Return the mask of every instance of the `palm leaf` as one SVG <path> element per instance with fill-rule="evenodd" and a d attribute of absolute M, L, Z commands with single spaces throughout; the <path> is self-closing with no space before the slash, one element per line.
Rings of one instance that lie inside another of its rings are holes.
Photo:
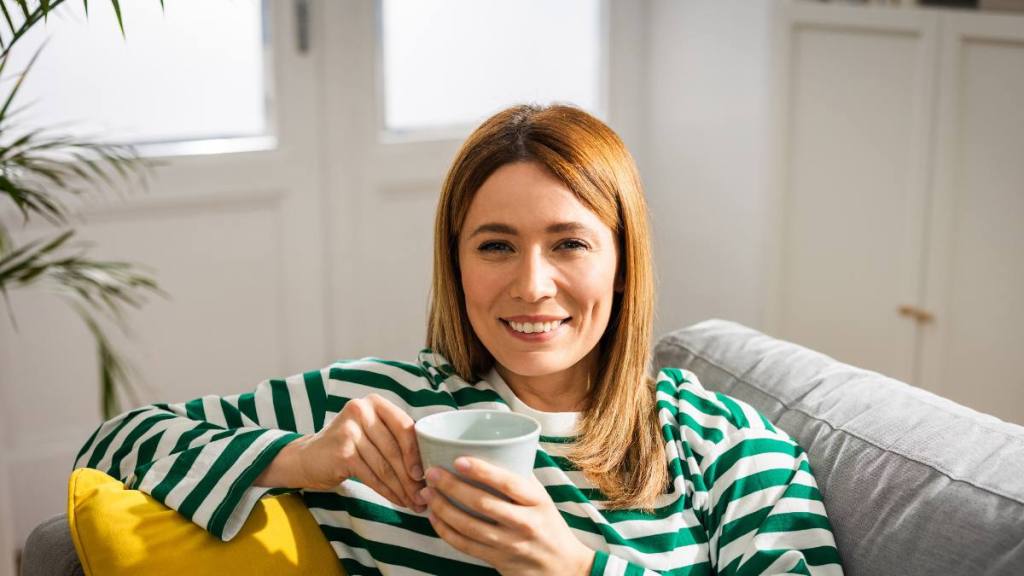
<path fill-rule="evenodd" d="M 51 289 L 59 293 L 75 296 L 91 308 L 118 322 L 123 321 L 123 312 L 126 307 L 138 308 L 145 303 L 147 295 L 153 294 L 167 297 L 152 277 L 141 271 L 139 265 L 118 261 L 101 261 L 88 258 L 85 254 L 87 245 L 76 245 L 77 252 L 57 257 L 58 252 L 71 248 L 69 241 L 74 234 L 74 230 L 67 230 L 48 240 L 36 240 L 14 250 L 0 258 L 0 286 L 24 287 L 40 282 L 47 282 Z"/>
<path fill-rule="evenodd" d="M 1 225 L 0 227 L 0 258 L 6 255 L 11 248 L 11 240 L 8 233 L 6 231 Z"/>
<path fill-rule="evenodd" d="M 7 116 L 8 110 L 22 84 L 28 73 L 36 61 L 42 50 L 45 45 L 45 42 L 34 54 L 25 68 L 19 76 L 13 87 L 7 97 L 0 111 L 0 123 Z M 4 60 L 6 60 L 6 55 L 4 55 Z"/>
<path fill-rule="evenodd" d="M 122 34 L 122 37 L 126 37 L 125 33 L 120 5 L 119 0 L 110 0 L 113 7 L 120 30 Z"/>
<path fill-rule="evenodd" d="M 27 186 L 15 184 L 11 179 L 5 176 L 0 176 L 0 194 L 6 194 L 15 204 L 21 213 L 25 224 L 29 221 L 31 214 L 35 213 L 54 225 L 60 225 L 67 222 L 68 210 L 60 200 L 46 192 L 39 191 Z"/>
<path fill-rule="evenodd" d="M 101 387 L 101 402 L 104 419 L 110 419 L 121 411 L 121 403 L 118 397 L 118 390 L 122 390 L 132 397 L 133 404 L 139 404 L 138 398 L 134 393 L 129 375 L 134 372 L 130 365 L 116 350 L 102 328 L 99 321 L 83 307 L 76 304 L 74 308 L 87 327 L 96 342 L 96 347 Z"/>
<path fill-rule="evenodd" d="M 66 225 L 72 214 L 64 200 L 93 191 L 119 190 L 136 177 L 145 177 L 152 164 L 141 159 L 131 147 L 95 143 L 86 139 L 55 135 L 53 130 L 31 130 L 21 134 L 16 125 L 24 106 L 14 107 L 23 82 L 42 51 L 42 47 L 36 50 L 26 67 L 7 84 L 3 80 L 12 46 L 65 0 L 0 0 L 0 83 L 7 91 L 0 98 L 0 197 L 10 200 L 27 222 L 33 217 L 40 217 L 56 225 Z M 125 311 L 142 306 L 151 294 L 167 297 L 150 274 L 137 265 L 125 262 L 95 260 L 87 257 L 87 245 L 72 242 L 74 230 L 65 230 L 50 238 L 32 241 L 20 246 L 14 245 L 4 225 L 0 221 L 0 289 L 13 325 L 17 326 L 8 296 L 8 287 L 46 286 L 69 301 L 89 330 L 96 344 L 104 415 L 109 417 L 117 413 L 120 398 L 134 395 L 130 380 L 130 367 L 108 338 L 104 324 L 110 322 L 126 333 Z M 110 0 L 121 34 L 125 37 L 124 19 L 119 0 Z M 83 0 L 83 7 L 88 18 L 88 0 Z"/>
<path fill-rule="evenodd" d="M 10 50 L 17 40 L 24 36 L 38 21 L 46 16 L 51 11 L 64 2 L 64 0 L 51 0 L 42 3 L 33 9 L 30 9 L 26 0 L 17 0 L 17 4 L 21 9 L 25 19 L 19 24 L 15 25 L 14 20 L 6 6 L 7 0 L 0 0 L 0 11 L 2 11 L 7 22 L 11 29 L 12 36 L 5 44 L 1 42 L 2 50 L 0 54 L 0 58 L 6 57 Z"/>
<path fill-rule="evenodd" d="M 14 203 L 26 221 L 33 214 L 40 216 L 55 224 L 67 223 L 68 210 L 61 200 L 61 196 L 76 196 L 89 189 L 119 191 L 125 184 L 132 183 L 145 187 L 145 181 L 153 164 L 139 157 L 131 148 L 117 145 L 103 145 L 80 141 L 65 137 L 54 137 L 41 130 L 24 134 L 7 146 L 0 146 L 0 199 L 6 197 Z M 4 125 L 0 122 L 0 134 Z"/>
<path fill-rule="evenodd" d="M 5 3 L 6 2 L 0 1 L 0 11 L 2 11 L 4 17 L 13 35 L 17 32 L 17 29 Z"/>
<path fill-rule="evenodd" d="M 25 284 L 23 277 L 27 271 L 38 265 L 50 253 L 64 244 L 74 234 L 74 230 L 68 230 L 47 242 L 36 240 L 18 248 L 5 255 L 0 261 L 0 284 L 4 285 L 11 284 Z"/>

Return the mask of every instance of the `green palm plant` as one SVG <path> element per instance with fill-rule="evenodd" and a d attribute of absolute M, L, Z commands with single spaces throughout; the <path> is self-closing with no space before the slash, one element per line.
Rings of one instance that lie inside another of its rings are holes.
<path fill-rule="evenodd" d="M 0 211 L 20 216 L 23 226 L 37 217 L 60 229 L 51 237 L 16 245 L 5 218 L 0 218 L 0 288 L 14 329 L 18 328 L 8 295 L 9 288 L 46 288 L 63 298 L 82 319 L 95 341 L 98 356 L 102 411 L 106 418 L 119 412 L 121 395 L 133 395 L 128 363 L 112 344 L 106 329 L 112 325 L 125 332 L 125 310 L 140 307 L 151 294 L 165 295 L 151 276 L 136 265 L 126 262 L 97 260 L 88 256 L 90 245 L 74 240 L 71 202 L 123 188 L 127 185 L 144 185 L 149 164 L 129 146 L 105 144 L 59 134 L 57 130 L 20 128 L 20 109 L 13 106 L 25 78 L 41 52 L 37 51 L 24 70 L 12 73 L 7 69 L 12 47 L 64 0 L 0 0 L 0 103 Z M 111 0 L 122 36 L 124 31 L 119 0 Z M 83 7 L 88 15 L 88 0 L 83 0 Z"/>

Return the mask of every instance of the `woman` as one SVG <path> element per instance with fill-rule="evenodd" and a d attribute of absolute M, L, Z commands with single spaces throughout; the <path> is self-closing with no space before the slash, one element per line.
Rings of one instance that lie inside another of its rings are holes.
<path fill-rule="evenodd" d="M 577 108 L 518 106 L 491 117 L 468 138 L 451 167 L 440 198 L 435 227 L 434 273 L 427 345 L 414 364 L 367 358 L 260 384 L 255 392 L 226 398 L 210 396 L 177 405 L 155 405 L 128 412 L 102 425 L 82 449 L 75 466 L 96 467 L 151 495 L 226 541 L 236 534 L 257 500 L 267 492 L 298 489 L 349 573 L 532 574 L 581 574 L 842 573 L 833 536 L 805 454 L 789 437 L 744 403 L 703 389 L 692 373 L 664 368 L 654 380 L 647 375 L 651 337 L 653 287 L 646 208 L 634 162 L 618 137 L 604 124 Z M 462 457 L 455 464 L 462 474 L 511 496 L 511 503 L 465 483 L 440 468 L 422 471 L 412 424 L 430 412 L 488 407 L 528 414 L 543 425 L 533 478 L 523 479 L 480 460 Z M 450 505 L 444 494 L 497 521 L 486 523 Z"/>

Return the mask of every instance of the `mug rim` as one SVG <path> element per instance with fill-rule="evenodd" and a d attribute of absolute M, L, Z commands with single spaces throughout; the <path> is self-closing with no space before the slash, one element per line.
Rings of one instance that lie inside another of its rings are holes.
<path fill-rule="evenodd" d="M 491 446 L 516 443 L 534 436 L 540 437 L 541 423 L 531 416 L 514 412 L 494 409 L 472 409 L 460 410 L 456 409 L 438 412 L 425 416 L 414 423 L 414 428 L 417 434 L 435 442 L 453 445 L 468 445 Z M 454 413 L 473 413 L 482 412 L 500 414 L 504 417 L 508 416 L 526 420 L 533 424 L 533 429 L 528 432 L 508 438 L 473 440 L 459 440 L 442 437 L 424 430 L 419 423 L 435 418 Z"/>

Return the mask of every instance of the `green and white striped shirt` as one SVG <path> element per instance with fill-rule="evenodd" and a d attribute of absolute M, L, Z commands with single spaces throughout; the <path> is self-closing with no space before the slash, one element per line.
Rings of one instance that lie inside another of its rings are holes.
<path fill-rule="evenodd" d="M 439 411 L 485 408 L 527 413 L 543 425 L 534 471 L 577 538 L 595 551 L 593 574 L 843 574 L 820 493 L 803 450 L 786 434 L 745 403 L 704 389 L 691 372 L 667 367 L 658 373 L 656 395 L 671 484 L 656 502 L 654 513 L 606 509 L 604 497 L 566 457 L 576 431 L 578 413 L 543 413 L 524 405 L 494 371 L 474 385 L 461 379 L 442 356 L 424 349 L 413 364 L 371 358 L 339 362 L 320 370 L 262 382 L 254 392 L 227 397 L 207 396 L 180 404 L 157 404 L 126 412 L 99 426 L 79 453 L 74 466 L 96 468 L 157 499 L 226 542 L 235 536 L 261 496 L 288 491 L 251 486 L 283 446 L 302 435 L 316 432 L 338 414 L 348 400 L 377 392 L 417 419 Z M 435 534 L 425 514 L 396 506 L 357 480 L 346 480 L 333 491 L 301 491 L 302 497 L 349 574 L 495 574 L 483 561 L 456 551 Z"/>

